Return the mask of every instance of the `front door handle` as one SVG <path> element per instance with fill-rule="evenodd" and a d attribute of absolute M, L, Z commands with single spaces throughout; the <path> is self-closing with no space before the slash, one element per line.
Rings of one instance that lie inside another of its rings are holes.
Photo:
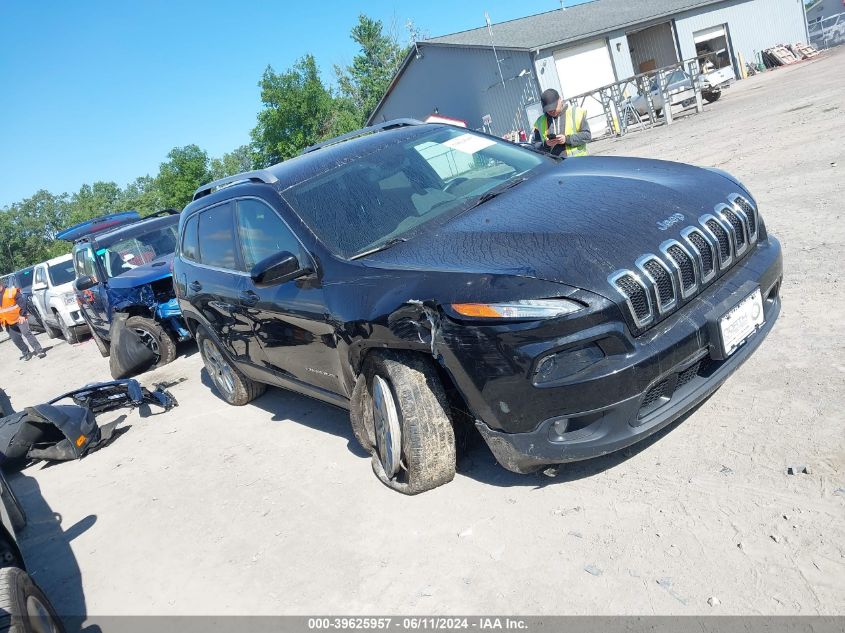
<path fill-rule="evenodd" d="M 199 281 L 194 281 L 189 284 L 190 289 L 196 292 L 198 292 L 202 290 L 202 285 Z"/>
<path fill-rule="evenodd" d="M 253 306 L 258 302 L 260 298 L 258 294 L 251 290 L 247 290 L 240 293 L 239 298 L 243 305 L 249 306 Z"/>

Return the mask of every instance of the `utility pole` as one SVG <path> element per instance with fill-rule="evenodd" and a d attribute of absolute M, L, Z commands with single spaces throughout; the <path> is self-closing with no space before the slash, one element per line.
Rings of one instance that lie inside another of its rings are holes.
<path fill-rule="evenodd" d="M 485 19 L 490 37 L 493 51 L 497 64 L 498 70 L 503 88 L 505 87 L 505 84 L 499 58 L 496 50 L 493 37 L 492 26 L 489 14 L 485 11 Z"/>

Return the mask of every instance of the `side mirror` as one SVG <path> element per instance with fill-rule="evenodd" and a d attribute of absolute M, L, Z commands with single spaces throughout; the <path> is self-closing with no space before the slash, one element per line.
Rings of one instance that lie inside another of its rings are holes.
<path fill-rule="evenodd" d="M 77 290 L 82 291 L 89 289 L 95 285 L 96 281 L 91 277 L 87 275 L 81 275 L 76 279 L 75 286 Z"/>
<path fill-rule="evenodd" d="M 32 291 L 37 291 L 46 290 L 48 287 L 46 283 L 42 282 L 37 282 L 39 283 L 34 283 L 32 287 Z"/>
<path fill-rule="evenodd" d="M 250 275 L 253 282 L 257 285 L 266 285 L 279 284 L 308 275 L 313 272 L 311 268 L 302 267 L 296 257 L 291 252 L 281 251 L 270 256 L 260 261 L 252 268 Z"/>

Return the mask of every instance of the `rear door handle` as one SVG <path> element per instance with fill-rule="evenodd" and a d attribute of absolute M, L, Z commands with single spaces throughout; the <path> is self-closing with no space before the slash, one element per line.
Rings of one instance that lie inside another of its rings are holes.
<path fill-rule="evenodd" d="M 189 284 L 190 289 L 196 292 L 198 292 L 202 290 L 202 285 L 199 281 L 194 281 Z"/>
<path fill-rule="evenodd" d="M 258 302 L 260 298 L 258 294 L 251 290 L 247 290 L 240 293 L 239 298 L 242 303 L 247 306 L 253 306 Z"/>

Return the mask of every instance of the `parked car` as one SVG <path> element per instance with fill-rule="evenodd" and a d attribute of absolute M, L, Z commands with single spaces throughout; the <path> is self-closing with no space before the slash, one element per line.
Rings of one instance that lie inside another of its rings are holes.
<path fill-rule="evenodd" d="M 456 470 L 455 425 L 470 419 L 502 466 L 519 474 L 617 451 L 658 431 L 700 403 L 758 348 L 779 315 L 782 267 L 780 243 L 768 234 L 752 194 L 728 173 L 663 161 L 613 157 L 552 158 L 482 134 L 449 126 L 400 120 L 382 124 L 327 142 L 274 167 L 213 182 L 199 189 L 181 215 L 174 278 L 179 303 L 216 389 L 229 404 L 242 405 L 259 396 L 270 383 L 349 409 L 354 435 L 373 456 L 373 468 L 382 482 L 404 493 L 417 493 L 450 481 Z"/>
<path fill-rule="evenodd" d="M 690 75 L 682 70 L 678 69 L 670 74 L 666 79 L 666 92 L 669 96 L 671 105 L 680 105 L 685 108 L 695 102 L 695 96 Z M 711 84 L 703 75 L 698 77 L 702 98 L 709 103 L 718 100 L 721 95 L 721 86 Z M 662 92 L 660 91 L 658 82 L 656 78 L 652 83 L 649 90 L 655 114 L 659 116 L 665 107 L 665 100 Z M 647 96 L 643 94 L 639 94 L 630 99 L 631 104 L 640 115 L 647 115 L 649 111 Z"/>
<path fill-rule="evenodd" d="M 28 312 L 27 322 L 31 330 L 36 333 L 45 331 L 45 327 L 38 313 L 34 308 L 34 303 L 32 300 L 32 288 L 34 267 L 30 266 L 10 274 L 3 277 L 3 285 L 7 287 L 16 287 L 26 299 Z"/>
<path fill-rule="evenodd" d="M 177 341 L 186 340 L 190 335 L 184 324 L 174 293 L 171 270 L 179 211 L 167 210 L 143 218 L 135 211 L 107 215 L 70 227 L 59 234 L 57 238 L 73 242 L 73 261 L 76 274 L 75 289 L 82 314 L 102 355 L 109 356 L 110 329 L 116 313 L 127 313 L 126 326 L 135 331 L 156 356 L 156 365 L 163 365 L 175 359 Z"/>
<path fill-rule="evenodd" d="M 72 255 L 66 254 L 36 265 L 34 268 L 32 290 L 32 303 L 46 331 L 51 338 L 63 337 L 68 343 L 77 343 L 81 335 L 88 330 L 75 294 L 75 274 Z"/>
<path fill-rule="evenodd" d="M 65 629 L 59 617 L 46 596 L 27 572 L 23 556 L 18 546 L 16 533 L 26 526 L 26 516 L 24 511 L 4 476 L 0 470 L 0 633 L 23 633 L 29 631 L 35 631 L 47 633 L 63 633 Z"/>

